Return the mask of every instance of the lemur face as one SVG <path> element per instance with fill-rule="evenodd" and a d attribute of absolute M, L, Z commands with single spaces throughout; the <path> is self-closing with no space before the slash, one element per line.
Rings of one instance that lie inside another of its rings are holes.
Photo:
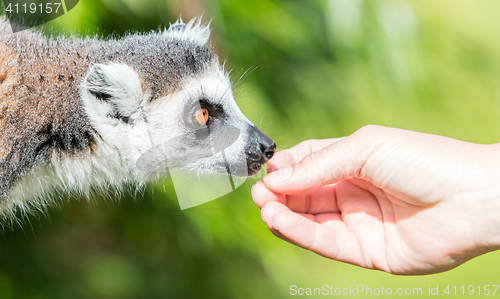
<path fill-rule="evenodd" d="M 206 172 L 230 173 L 239 176 L 253 175 L 261 169 L 261 165 L 268 161 L 273 155 L 276 147 L 273 141 L 266 135 L 254 126 L 242 113 L 234 100 L 230 83 L 225 74 L 218 66 L 207 71 L 198 77 L 187 80 L 180 90 L 147 104 L 142 115 L 146 118 L 148 130 L 150 130 L 155 146 L 140 157 L 137 161 L 136 166 L 144 170 L 160 169 L 164 166 Z M 164 112 L 176 111 L 172 114 Z"/>
<path fill-rule="evenodd" d="M 117 55 L 112 61 L 92 65 L 82 84 L 82 98 L 87 114 L 103 141 L 117 149 L 124 165 L 138 176 L 145 176 L 174 168 L 186 169 L 200 173 L 229 173 L 239 176 L 255 175 L 274 154 L 276 147 L 273 141 L 246 118 L 239 109 L 234 99 L 230 81 L 216 58 L 205 45 L 208 38 L 208 29 L 192 23 L 186 25 L 177 23 L 164 33 L 131 37 L 115 47 L 129 51 L 124 57 Z M 130 48 L 131 41 L 136 44 L 148 44 L 148 49 Z"/>

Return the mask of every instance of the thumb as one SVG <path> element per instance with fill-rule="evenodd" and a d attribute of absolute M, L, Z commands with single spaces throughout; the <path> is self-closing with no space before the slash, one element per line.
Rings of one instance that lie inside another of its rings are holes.
<path fill-rule="evenodd" d="M 351 135 L 339 141 L 306 156 L 297 163 L 292 166 L 272 172 L 264 177 L 263 180 L 266 187 L 273 192 L 284 194 L 300 194 L 313 191 L 324 185 L 331 184 L 346 178 L 357 177 L 363 176 L 365 171 L 364 167 L 368 159 L 381 145 L 386 139 L 386 134 L 379 134 L 389 128 L 384 128 L 376 126 L 367 126 L 360 129 Z"/>

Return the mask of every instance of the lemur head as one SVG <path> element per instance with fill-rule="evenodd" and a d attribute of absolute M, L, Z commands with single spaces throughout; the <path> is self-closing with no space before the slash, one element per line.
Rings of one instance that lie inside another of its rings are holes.
<path fill-rule="evenodd" d="M 273 156 L 276 146 L 273 141 L 246 118 L 239 109 L 233 97 L 231 82 L 218 60 L 207 45 L 210 32 L 208 27 L 201 26 L 199 21 L 192 20 L 186 24 L 179 20 L 163 32 L 144 35 L 133 35 L 121 40 L 105 44 L 107 54 L 90 68 L 85 77 L 81 91 L 85 109 L 94 127 L 104 143 L 118 150 L 121 164 L 128 168 L 136 178 L 147 178 L 152 173 L 170 168 L 183 168 L 201 173 L 226 172 L 239 176 L 253 175 Z"/>

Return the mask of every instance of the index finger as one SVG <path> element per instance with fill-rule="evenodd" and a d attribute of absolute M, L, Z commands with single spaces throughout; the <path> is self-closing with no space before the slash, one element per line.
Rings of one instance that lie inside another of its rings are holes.
<path fill-rule="evenodd" d="M 342 138 L 319 139 L 315 139 L 307 140 L 303 141 L 296 145 L 288 149 L 283 150 L 276 153 L 273 158 L 269 161 L 268 166 L 268 173 L 291 166 L 295 164 L 313 152 L 320 150 L 332 144 L 341 140 L 346 137 L 340 137 Z"/>
<path fill-rule="evenodd" d="M 324 185 L 333 184 L 341 180 L 358 176 L 362 176 L 369 181 L 370 176 L 364 168 L 368 159 L 387 142 L 391 136 L 399 136 L 407 131 L 375 126 L 366 126 L 347 137 L 332 143 L 321 149 L 314 151 L 295 164 L 286 168 L 278 170 L 263 177 L 264 185 L 270 190 L 276 193 L 287 194 L 300 194 L 313 191 Z M 391 159 L 391 156 L 383 155 L 383 159 Z"/>

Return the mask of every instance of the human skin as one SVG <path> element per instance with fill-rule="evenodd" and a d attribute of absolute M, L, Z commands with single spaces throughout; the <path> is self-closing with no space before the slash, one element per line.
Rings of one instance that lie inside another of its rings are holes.
<path fill-rule="evenodd" d="M 500 244 L 500 144 L 487 145 L 470 143 L 434 135 L 378 126 L 365 126 L 346 138 L 322 140 L 309 140 L 276 154 L 268 166 L 269 174 L 253 186 L 252 193 L 255 202 L 261 209 L 262 217 L 273 234 L 287 241 L 317 253 L 328 258 L 390 273 L 410 275 L 436 273 L 451 269 L 478 255 L 498 249 Z"/>

